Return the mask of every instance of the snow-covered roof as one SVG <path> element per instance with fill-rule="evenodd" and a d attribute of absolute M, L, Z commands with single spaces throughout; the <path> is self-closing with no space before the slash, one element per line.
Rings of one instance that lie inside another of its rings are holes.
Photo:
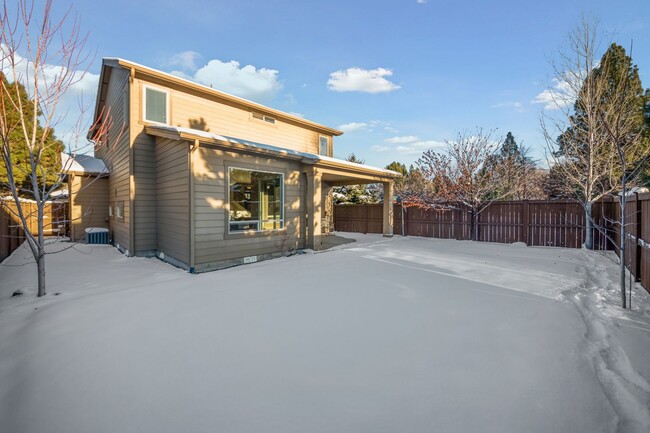
<path fill-rule="evenodd" d="M 72 155 L 65 153 L 61 153 L 61 164 L 63 173 L 78 173 L 98 175 L 99 174 L 108 174 L 109 171 L 104 163 L 101 159 L 88 155 L 83 154 L 79 155 Z"/>
<path fill-rule="evenodd" d="M 67 188 L 63 188 L 58 190 L 57 190 L 50 193 L 50 196 L 52 199 L 65 198 L 69 196 L 69 191 Z"/>
<path fill-rule="evenodd" d="M 242 147 L 246 147 L 252 150 L 261 150 L 278 154 L 278 156 L 293 157 L 314 164 L 320 162 L 331 163 L 352 169 L 375 172 L 375 173 L 390 177 L 401 177 L 400 173 L 383 168 L 375 167 L 312 153 L 299 151 L 228 136 L 221 135 L 190 128 L 176 126 L 158 125 L 147 126 L 147 132 L 156 131 L 167 132 L 180 135 L 186 134 L 196 137 L 228 143 Z"/>

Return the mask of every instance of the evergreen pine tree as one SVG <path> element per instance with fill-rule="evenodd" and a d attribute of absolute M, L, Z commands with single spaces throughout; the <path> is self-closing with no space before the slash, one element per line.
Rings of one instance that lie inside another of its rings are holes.
<path fill-rule="evenodd" d="M 28 135 L 32 130 L 33 126 L 32 122 L 36 108 L 29 97 L 24 85 L 18 82 L 9 83 L 4 74 L 0 73 L 0 78 L 3 82 L 0 92 L 2 97 L 1 102 L 6 113 L 5 119 L 9 133 L 11 158 L 15 183 L 22 191 L 33 189 L 29 177 L 31 170 L 29 155 L 30 154 L 24 132 L 20 123 L 20 112 L 15 103 L 19 95 L 22 112 L 25 114 Z M 39 179 L 39 186 L 50 185 L 57 181 L 60 170 L 60 155 L 64 148 L 63 143 L 54 137 L 54 131 L 42 128 L 37 118 L 36 134 L 38 141 L 43 140 L 44 144 L 42 152 L 35 155 L 36 159 L 35 164 L 41 167 Z M 4 164 L 0 164 L 0 191 L 8 190 L 7 168 Z"/>
<path fill-rule="evenodd" d="M 623 47 L 614 43 L 608 49 L 602 57 L 600 63 L 584 81 L 574 105 L 574 112 L 570 120 L 571 125 L 557 139 L 558 149 L 555 156 L 562 157 L 578 169 L 586 173 L 590 170 L 589 166 L 594 157 L 599 158 L 606 157 L 603 152 L 616 152 L 610 145 L 604 129 L 595 130 L 587 125 L 587 112 L 601 112 L 602 122 L 610 122 L 618 113 L 610 108 L 619 100 L 631 97 L 637 99 L 636 110 L 630 114 L 633 126 L 630 131 L 631 136 L 640 136 L 641 139 L 627 145 L 626 151 L 629 165 L 633 169 L 644 171 L 638 164 L 649 164 L 646 157 L 650 151 L 650 112 L 649 101 L 650 89 L 644 91 L 639 75 L 637 65 L 634 65 Z M 567 185 L 567 190 L 574 190 L 580 200 L 588 201 L 609 191 L 616 190 L 621 173 L 615 166 L 610 176 L 601 176 L 598 182 L 591 182 L 595 188 L 589 192 L 577 185 Z M 595 140 L 605 144 L 595 150 L 590 144 Z M 594 89 L 598 89 L 598 98 L 592 95 Z M 621 80 L 627 80 L 627 86 L 621 86 Z M 621 89 L 625 89 L 626 95 L 620 95 Z M 587 137 L 591 134 L 598 137 Z"/>

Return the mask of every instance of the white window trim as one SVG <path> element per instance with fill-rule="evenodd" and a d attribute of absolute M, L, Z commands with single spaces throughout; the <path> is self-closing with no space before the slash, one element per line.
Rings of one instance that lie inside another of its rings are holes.
<path fill-rule="evenodd" d="M 226 212 L 227 216 L 226 220 L 228 228 L 228 234 L 258 233 L 263 232 L 277 232 L 285 230 L 285 194 L 284 173 L 265 170 L 254 169 L 250 168 L 234 166 L 229 166 L 228 170 L 226 188 L 227 201 L 228 207 Z M 282 218 L 280 219 L 281 227 L 276 229 L 260 229 L 262 220 L 251 220 L 251 222 L 257 221 L 258 230 L 241 230 L 231 231 L 230 226 L 230 222 L 237 222 L 230 220 L 230 185 L 231 171 L 233 170 L 240 170 L 281 175 L 281 202 Z"/>
<path fill-rule="evenodd" d="M 170 92 L 166 89 L 161 88 L 149 85 L 143 85 L 142 92 L 142 119 L 144 123 L 163 125 L 171 125 L 170 100 Z M 146 104 L 146 100 L 147 88 L 156 91 L 161 92 L 166 94 L 166 115 L 167 121 L 166 123 L 149 120 L 147 119 Z"/>
<path fill-rule="evenodd" d="M 124 218 L 124 201 L 116 201 L 115 204 L 115 218 L 119 220 L 123 220 Z"/>
<path fill-rule="evenodd" d="M 321 155 L 321 139 L 324 138 L 327 140 L 327 153 L 324 155 L 322 156 L 330 156 L 332 152 L 330 151 L 331 149 L 331 140 L 329 136 L 321 135 L 319 135 L 318 146 L 318 154 Z"/>

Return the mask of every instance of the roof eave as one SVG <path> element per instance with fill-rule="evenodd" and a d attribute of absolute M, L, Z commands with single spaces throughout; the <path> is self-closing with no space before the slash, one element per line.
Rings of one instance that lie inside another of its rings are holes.
<path fill-rule="evenodd" d="M 317 166 L 336 169 L 352 171 L 384 178 L 397 179 L 403 176 L 399 173 L 376 168 L 371 166 L 351 166 L 343 162 L 339 162 L 335 160 L 323 159 L 318 159 L 315 164 Z"/>
<path fill-rule="evenodd" d="M 296 153 L 289 151 L 271 149 L 267 149 L 262 147 L 254 147 L 231 140 L 226 137 L 220 138 L 203 134 L 199 134 L 188 131 L 179 131 L 173 127 L 150 125 L 145 127 L 145 132 L 151 135 L 174 140 L 195 141 L 241 151 L 258 153 L 281 158 L 296 160 L 317 167 L 327 168 L 373 176 L 380 178 L 397 179 L 402 175 L 393 171 L 357 164 L 352 165 L 346 161 L 341 161 L 331 158 L 324 158 L 319 155 L 301 152 Z"/>
<path fill-rule="evenodd" d="M 119 58 L 104 58 L 104 64 L 115 67 L 119 66 L 128 69 L 132 69 L 141 74 L 177 84 L 235 103 L 272 115 L 279 118 L 303 125 L 323 133 L 335 136 L 343 135 L 342 131 L 319 124 L 300 117 L 253 102 L 191 81 L 126 60 Z"/>

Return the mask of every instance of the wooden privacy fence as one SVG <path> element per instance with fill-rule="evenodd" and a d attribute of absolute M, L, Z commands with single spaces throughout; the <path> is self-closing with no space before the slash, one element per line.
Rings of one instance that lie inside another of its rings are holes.
<path fill-rule="evenodd" d="M 336 231 L 367 233 L 382 233 L 383 225 L 383 204 L 366 204 L 362 205 L 334 205 L 334 226 Z"/>
<path fill-rule="evenodd" d="M 585 212 L 580 204 L 569 200 L 556 201 L 509 201 L 493 202 L 477 216 L 478 241 L 505 243 L 523 242 L 530 246 L 539 246 L 580 247 L 583 243 L 585 227 Z M 393 232 L 401 236 L 403 226 L 405 235 L 449 239 L 472 240 L 472 217 L 467 206 L 451 206 L 446 209 L 404 207 L 404 222 L 402 226 L 402 206 L 395 203 Z M 382 204 L 365 204 L 363 205 L 336 205 L 334 213 L 335 230 L 368 233 L 382 233 Z M 612 203 L 599 203 L 593 210 L 594 217 L 601 224 L 607 224 L 603 212 L 609 212 Z M 594 239 L 598 248 L 607 249 L 607 238 L 597 230 L 594 230 Z"/>
<path fill-rule="evenodd" d="M 631 272 L 643 285 L 650 292 L 650 193 L 643 193 L 629 195 L 625 208 L 626 228 L 626 241 L 625 262 L 626 266 Z M 617 202 L 612 201 L 610 204 L 610 212 L 612 220 L 620 220 L 621 212 L 621 208 Z M 617 229 L 612 231 L 612 237 L 616 245 L 620 245 L 620 230 Z"/>
<path fill-rule="evenodd" d="M 586 230 L 586 218 L 584 209 L 580 203 L 568 200 L 544 201 L 540 200 L 502 201 L 490 203 L 477 217 L 478 241 L 504 243 L 524 242 L 529 246 L 551 246 L 573 248 L 580 248 L 584 242 Z M 473 231 L 472 217 L 467 206 L 452 206 L 448 209 L 438 209 L 407 207 L 395 204 L 393 231 L 396 235 L 401 235 L 404 226 L 404 235 L 463 240 L 471 240 Z M 632 273 L 650 292 L 650 193 L 629 196 L 626 208 L 627 232 L 626 264 Z M 336 205 L 334 211 L 335 230 L 368 233 L 382 233 L 382 204 L 366 204 L 362 205 Z M 605 230 L 593 229 L 594 249 L 615 250 L 620 240 L 620 228 L 614 223 L 620 218 L 620 207 L 617 199 L 605 198 L 592 206 L 592 216 L 596 224 Z"/>
<path fill-rule="evenodd" d="M 0 262 L 10 255 L 13 251 L 19 247 L 25 239 L 25 234 L 23 229 L 16 214 L 16 203 L 10 200 L 4 200 L 0 202 Z M 49 236 L 54 236 L 59 235 L 63 236 L 67 234 L 67 202 L 46 202 L 44 209 L 44 235 Z M 28 220 L 29 230 L 33 233 L 37 233 L 38 228 L 37 217 L 37 207 L 35 203 L 29 202 L 22 202 L 22 208 Z"/>

